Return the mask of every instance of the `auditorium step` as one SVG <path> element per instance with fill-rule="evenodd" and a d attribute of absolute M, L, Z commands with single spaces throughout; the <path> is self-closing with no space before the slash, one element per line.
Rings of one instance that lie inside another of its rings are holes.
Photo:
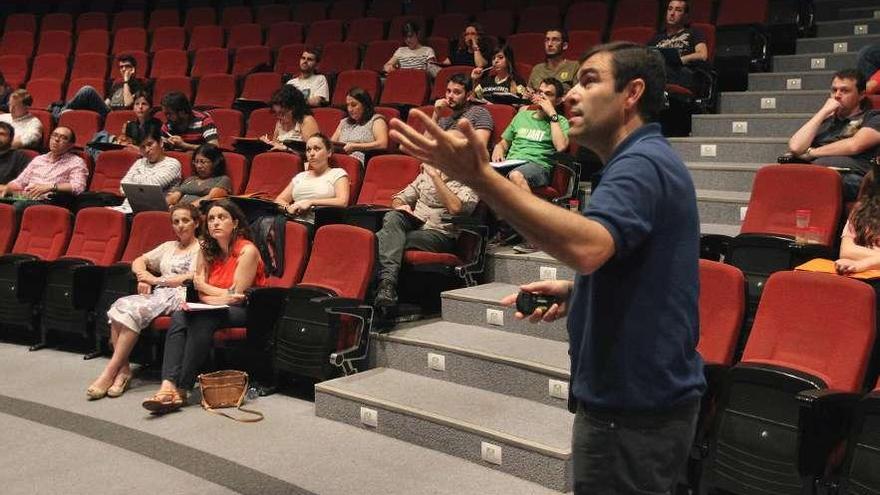
<path fill-rule="evenodd" d="M 843 36 L 880 34 L 880 19 L 872 19 L 851 19 L 816 22 L 816 36 L 820 37 Z"/>
<path fill-rule="evenodd" d="M 709 114 L 693 115 L 692 128 L 692 137 L 702 136 L 739 137 L 755 136 L 760 137 L 783 137 L 788 138 L 795 132 L 808 120 L 815 114 L 811 113 L 792 114 Z"/>
<path fill-rule="evenodd" d="M 816 19 L 820 21 L 844 19 L 845 18 L 852 18 L 851 16 L 843 17 L 844 11 L 867 9 L 874 8 L 880 11 L 880 4 L 875 0 L 871 1 L 867 0 L 814 0 Z M 874 15 L 869 11 L 866 15 L 858 16 L 869 18 Z"/>
<path fill-rule="evenodd" d="M 774 91 L 829 90 L 832 78 L 835 71 L 827 70 L 815 70 L 808 72 L 799 71 L 797 72 L 781 72 L 749 73 L 749 91 Z"/>
<path fill-rule="evenodd" d="M 744 209 L 748 204 L 750 192 L 741 192 L 717 190 L 703 190 L 697 189 L 697 204 L 699 215 L 700 223 L 712 223 L 734 225 L 738 224 L 743 214 Z"/>
<path fill-rule="evenodd" d="M 440 451 L 561 491 L 569 491 L 571 483 L 571 432 L 573 417 L 566 409 L 387 368 L 377 368 L 366 372 L 315 384 L 315 411 L 317 416 L 362 427 L 404 441 Z M 483 461 L 484 456 L 493 459 L 495 463 Z M 373 420 L 376 426 L 365 426 Z"/>
<path fill-rule="evenodd" d="M 856 65 L 857 54 L 853 52 L 841 53 L 832 53 L 829 52 L 825 53 L 788 55 L 782 55 L 774 56 L 772 62 L 773 72 L 793 72 L 798 71 L 807 72 L 815 70 L 830 70 L 834 71 L 852 68 Z"/>
<path fill-rule="evenodd" d="M 858 52 L 863 46 L 880 43 L 880 30 L 876 30 L 878 34 L 868 35 L 859 35 L 837 36 L 810 38 L 802 38 L 797 40 L 796 54 L 801 54 L 824 53 L 830 52 L 837 53 Z"/>
<path fill-rule="evenodd" d="M 567 404 L 567 391 L 570 363 L 567 343 L 443 321 L 435 322 L 378 335 L 373 347 L 377 367 L 384 367 L 530 400 L 548 405 L 565 408 Z M 556 393 L 557 397 L 551 396 L 551 391 Z"/>
<path fill-rule="evenodd" d="M 563 280 L 574 280 L 574 271 L 549 255 L 541 251 L 525 254 L 518 253 L 510 247 L 499 247 L 491 251 L 488 256 L 488 261 L 486 265 L 486 280 L 517 285 L 547 278 Z"/>
<path fill-rule="evenodd" d="M 880 18 L 880 5 L 867 7 L 863 6 L 839 9 L 837 19 L 842 20 L 869 19 Z"/>
<path fill-rule="evenodd" d="M 705 162 L 687 162 L 687 166 L 690 172 L 696 188 L 706 190 L 719 190 L 745 192 L 750 191 L 756 171 L 767 164 L 726 162 L 717 163 Z"/>
<path fill-rule="evenodd" d="M 757 113 L 773 115 L 795 113 L 813 113 L 821 107 L 829 96 L 829 89 L 820 90 L 780 91 L 763 91 L 725 92 L 721 93 L 719 101 L 719 114 L 723 115 L 730 114 L 753 114 Z M 830 89 L 830 80 L 827 85 Z"/>
<path fill-rule="evenodd" d="M 499 302 L 504 296 L 519 293 L 519 285 L 499 282 L 491 282 L 482 285 L 446 291 L 441 294 L 443 320 L 450 322 L 477 326 L 524 335 L 564 342 L 568 338 L 565 319 L 549 323 L 532 324 L 527 321 L 518 320 L 514 317 L 515 309 L 507 306 L 501 306 Z"/>
<path fill-rule="evenodd" d="M 668 139 L 685 162 L 732 162 L 755 163 L 775 163 L 778 157 L 787 151 L 788 138 L 730 137 L 709 137 L 692 137 L 672 138 Z"/>

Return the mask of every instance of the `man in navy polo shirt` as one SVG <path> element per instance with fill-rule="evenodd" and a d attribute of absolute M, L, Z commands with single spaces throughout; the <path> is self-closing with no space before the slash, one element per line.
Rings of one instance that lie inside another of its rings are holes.
<path fill-rule="evenodd" d="M 663 107 L 664 61 L 646 48 L 630 43 L 612 43 L 592 48 L 581 61 L 576 86 L 566 95 L 571 107 L 570 137 L 595 152 L 605 165 L 582 215 L 562 210 L 523 191 L 490 169 L 486 150 L 475 144 L 473 130 L 464 121 L 458 125 L 465 138 L 444 133 L 423 114 L 415 114 L 426 124 L 427 134 L 422 136 L 399 121 L 392 122 L 392 134 L 409 154 L 436 166 L 455 179 L 468 184 L 491 207 L 500 213 L 528 240 L 579 272 L 574 282 L 546 281 L 523 285 L 522 290 L 558 296 L 561 302 L 531 315 L 517 315 L 534 321 L 550 321 L 568 315 L 571 363 L 572 408 L 576 410 L 573 438 L 574 489 L 576 494 L 642 494 L 671 493 L 677 476 L 687 459 L 696 424 L 700 398 L 705 388 L 701 359 L 696 350 L 699 332 L 698 309 L 698 257 L 699 227 L 694 187 L 686 168 L 653 121 Z M 504 302 L 514 303 L 515 294 Z"/>

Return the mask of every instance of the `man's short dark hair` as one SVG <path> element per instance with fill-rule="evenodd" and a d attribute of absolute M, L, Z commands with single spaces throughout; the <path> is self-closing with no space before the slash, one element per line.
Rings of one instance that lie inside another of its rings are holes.
<path fill-rule="evenodd" d="M 555 89 L 557 98 L 561 98 L 565 96 L 565 89 L 563 83 L 557 79 L 553 77 L 548 77 L 540 81 L 540 84 L 548 85 L 552 85 Z"/>
<path fill-rule="evenodd" d="M 14 139 L 15 133 L 14 127 L 9 123 L 4 121 L 0 123 L 0 128 L 6 130 L 9 135 L 10 141 L 10 142 Z"/>
<path fill-rule="evenodd" d="M 453 75 L 449 78 L 448 83 L 452 83 L 460 85 L 464 87 L 466 93 L 470 93 L 473 88 L 473 81 L 467 74 L 458 73 Z"/>
<path fill-rule="evenodd" d="M 615 92 L 621 92 L 630 81 L 641 78 L 645 84 L 645 90 L 638 103 L 638 109 L 640 114 L 645 121 L 654 121 L 665 106 L 665 98 L 664 93 L 666 77 L 664 60 L 661 54 L 657 51 L 635 43 L 620 41 L 593 46 L 580 60 L 581 64 L 593 56 L 600 53 L 609 53 L 611 57 L 611 63 L 615 85 Z"/>
<path fill-rule="evenodd" d="M 558 27 L 553 27 L 549 29 L 548 28 L 545 34 L 551 32 L 558 32 L 561 34 L 562 40 L 565 44 L 569 42 L 569 38 L 568 31 L 564 28 L 560 26 L 556 26 Z"/>
<path fill-rule="evenodd" d="M 125 54 L 117 57 L 117 62 L 120 63 L 124 62 L 127 63 L 131 64 L 132 66 L 136 68 L 137 66 L 137 60 L 131 55 Z"/>
<path fill-rule="evenodd" d="M 857 90 L 859 93 L 863 93 L 866 89 L 867 80 L 864 74 L 856 69 L 849 68 L 838 71 L 833 75 L 832 79 L 849 79 L 855 81 Z"/>
<path fill-rule="evenodd" d="M 303 50 L 302 54 L 303 53 L 310 53 L 314 55 L 316 63 L 319 63 L 321 60 L 321 50 L 319 47 L 313 46 L 306 46 Z"/>
<path fill-rule="evenodd" d="M 168 110 L 175 112 L 183 112 L 188 114 L 192 114 L 192 107 L 187 96 L 180 92 L 174 91 L 166 94 L 162 99 L 161 106 Z"/>
<path fill-rule="evenodd" d="M 684 11 L 685 14 L 689 14 L 690 5 L 690 1 L 688 0 L 669 0 L 667 3 L 667 8 L 672 1 L 679 1 L 684 3 L 685 4 Z"/>

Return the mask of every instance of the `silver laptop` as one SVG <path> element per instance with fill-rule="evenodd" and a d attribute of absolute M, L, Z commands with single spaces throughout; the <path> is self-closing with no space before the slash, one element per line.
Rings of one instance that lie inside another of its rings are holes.
<path fill-rule="evenodd" d="M 167 211 L 168 207 L 166 202 L 164 193 L 161 186 L 155 185 L 144 185 L 138 184 L 122 183 L 121 186 L 125 195 L 128 200 L 133 212 L 138 213 L 142 211 Z"/>

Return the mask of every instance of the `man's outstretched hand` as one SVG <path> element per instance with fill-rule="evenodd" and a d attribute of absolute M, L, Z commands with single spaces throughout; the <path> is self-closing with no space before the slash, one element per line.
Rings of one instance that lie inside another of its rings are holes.
<path fill-rule="evenodd" d="M 399 119 L 391 119 L 391 137 L 399 142 L 403 151 L 420 160 L 436 167 L 452 178 L 470 185 L 488 172 L 494 173 L 490 167 L 488 151 L 476 135 L 469 121 L 460 118 L 457 125 L 458 131 L 443 131 L 429 116 L 416 109 L 412 109 L 413 114 L 425 128 L 425 134 L 420 133 Z"/>

